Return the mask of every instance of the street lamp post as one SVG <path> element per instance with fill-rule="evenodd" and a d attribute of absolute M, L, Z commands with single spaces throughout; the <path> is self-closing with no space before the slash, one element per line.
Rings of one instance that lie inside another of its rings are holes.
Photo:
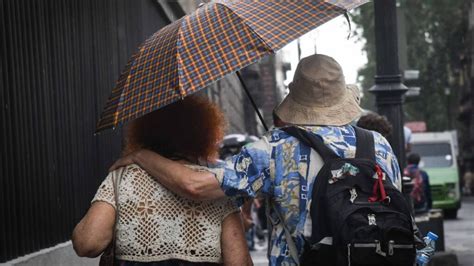
<path fill-rule="evenodd" d="M 403 105 L 403 96 L 408 89 L 402 82 L 398 59 L 396 0 L 374 0 L 375 27 L 376 57 L 376 69 L 375 84 L 369 91 L 375 95 L 376 99 L 376 104 L 378 113 L 386 116 L 393 126 L 393 131 L 391 135 L 388 139 L 392 147 L 402 169 L 405 165 L 405 146 L 403 125 L 404 121 L 402 103 Z M 412 206 L 410 194 L 412 188 L 412 184 L 409 179 L 402 179 L 403 191 L 406 201 Z"/>
<path fill-rule="evenodd" d="M 399 68 L 397 38 L 396 0 L 374 0 L 375 22 L 376 60 L 376 69 L 375 84 L 369 91 L 375 95 L 376 99 L 376 104 L 378 113 L 386 116 L 393 126 L 393 131 L 391 135 L 388 139 L 392 146 L 401 166 L 405 166 L 405 148 L 403 128 L 404 120 L 402 107 L 404 94 L 407 90 L 406 86 L 402 84 L 401 74 Z"/>

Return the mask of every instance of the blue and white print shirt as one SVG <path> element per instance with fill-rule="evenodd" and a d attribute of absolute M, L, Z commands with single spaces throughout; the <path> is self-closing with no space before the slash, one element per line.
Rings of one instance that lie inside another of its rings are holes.
<path fill-rule="evenodd" d="M 295 138 L 284 131 L 276 128 L 269 130 L 259 141 L 246 145 L 240 153 L 227 160 L 216 173 L 218 179 L 225 194 L 241 203 L 244 198 L 260 195 L 271 198 L 273 205 L 269 212 L 272 220 L 279 221 L 275 208 L 282 216 L 300 254 L 303 248 L 303 236 L 305 221 L 309 214 L 309 204 L 311 199 L 313 183 L 317 174 L 316 169 L 322 168 L 315 165 L 317 155 L 311 148 L 301 143 Z M 356 145 L 355 132 L 351 125 L 341 126 L 312 126 L 303 128 L 321 137 L 326 145 L 342 158 L 354 158 Z M 401 188 L 401 179 L 399 165 L 390 145 L 385 138 L 378 133 L 373 132 L 375 145 L 376 161 L 382 169 L 391 179 L 397 188 Z M 290 255 L 281 222 L 273 226 L 269 250 L 269 259 L 270 265 L 296 265 Z"/>

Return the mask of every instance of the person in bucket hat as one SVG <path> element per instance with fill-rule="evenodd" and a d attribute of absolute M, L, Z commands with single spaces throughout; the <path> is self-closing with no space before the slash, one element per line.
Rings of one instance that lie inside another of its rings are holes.
<path fill-rule="evenodd" d="M 293 81 L 289 85 L 290 92 L 275 110 L 275 114 L 284 122 L 295 125 L 307 125 L 312 126 L 317 125 L 338 126 L 342 126 L 347 124 L 359 117 L 362 111 L 358 103 L 359 93 L 358 88 L 354 89 L 355 85 L 346 85 L 342 70 L 339 64 L 331 57 L 323 55 L 315 55 L 301 59 L 297 67 Z"/>
<path fill-rule="evenodd" d="M 285 132 L 282 128 L 290 125 L 299 127 L 323 139 L 325 144 L 339 156 L 345 158 L 351 158 L 355 156 L 356 141 L 354 128 L 349 123 L 360 116 L 361 112 L 359 105 L 359 91 L 354 85 L 346 85 L 341 67 L 334 59 L 325 55 L 317 54 L 302 59 L 299 63 L 288 95 L 274 110 L 275 127 L 270 130 L 259 140 L 246 146 L 236 155 L 229 159 L 223 164 L 213 168 L 212 172 L 193 172 L 157 154 L 147 150 L 142 150 L 118 160 L 111 169 L 133 162 L 138 164 L 165 186 L 183 196 L 196 200 L 212 200 L 226 196 L 230 197 L 240 204 L 243 199 L 260 195 L 267 199 L 270 220 L 275 222 L 270 233 L 270 240 L 268 253 L 270 265 L 298 265 L 297 259 L 290 255 L 290 248 L 302 255 L 304 236 L 310 235 L 309 208 L 313 184 L 316 176 L 323 164 L 321 157 L 313 150 L 294 137 Z M 386 139 L 377 132 L 373 131 L 376 161 L 396 186 L 400 188 L 400 169 L 392 149 Z M 294 245 L 289 243 L 285 234 L 284 226 L 293 240 Z"/>

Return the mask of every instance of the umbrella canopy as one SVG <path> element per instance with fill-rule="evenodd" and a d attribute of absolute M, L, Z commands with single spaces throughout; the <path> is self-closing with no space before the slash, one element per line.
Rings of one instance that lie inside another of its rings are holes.
<path fill-rule="evenodd" d="M 139 51 L 132 56 L 114 88 L 98 123 L 97 131 L 115 127 L 120 124 L 149 113 L 204 88 L 211 83 L 254 62 L 267 55 L 273 53 L 300 36 L 333 18 L 368 1 L 364 0 L 347 1 L 339 0 L 318 1 L 314 0 L 294 1 L 270 0 L 222 0 L 209 3 L 199 8 L 193 13 L 166 26 L 154 34 L 140 46 Z"/>

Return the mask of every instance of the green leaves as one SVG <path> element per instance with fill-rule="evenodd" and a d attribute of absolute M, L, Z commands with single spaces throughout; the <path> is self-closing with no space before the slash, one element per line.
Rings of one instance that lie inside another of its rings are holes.
<path fill-rule="evenodd" d="M 462 76 L 464 66 L 462 61 L 467 49 L 465 38 L 467 31 L 469 1 L 463 0 L 400 0 L 398 9 L 405 20 L 407 69 L 416 69 L 420 71 L 420 77 L 417 83 L 422 88 L 419 96 L 405 103 L 406 121 L 417 120 L 426 121 L 429 131 L 435 131 L 453 129 L 457 114 L 457 103 L 460 96 L 459 91 L 463 85 Z M 374 97 L 366 91 L 374 85 L 375 65 L 374 14 L 373 2 L 360 7 L 352 16 L 355 26 L 354 34 L 366 42 L 364 48 L 367 54 L 369 64 L 359 70 L 359 80 L 364 90 L 364 97 L 361 102 L 364 108 L 374 109 Z"/>

